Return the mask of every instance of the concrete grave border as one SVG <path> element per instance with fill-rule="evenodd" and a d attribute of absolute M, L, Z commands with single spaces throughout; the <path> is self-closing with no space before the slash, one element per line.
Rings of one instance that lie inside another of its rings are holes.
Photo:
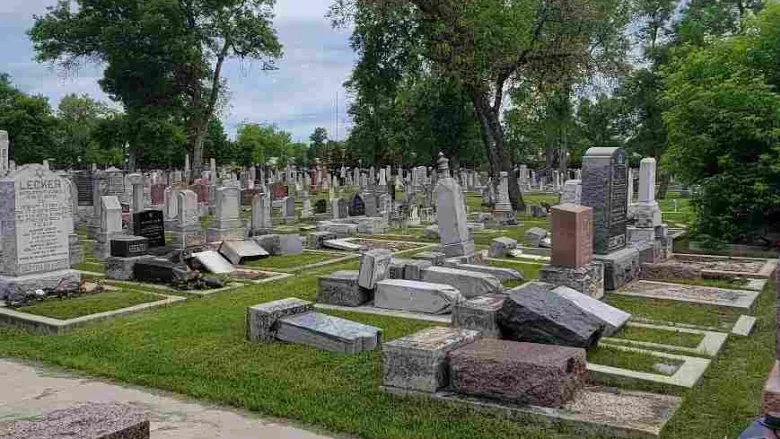
<path fill-rule="evenodd" d="M 648 382 L 661 385 L 670 389 L 691 388 L 700 383 L 705 372 L 711 364 L 711 359 L 672 354 L 647 350 L 609 343 L 601 343 L 601 346 L 619 350 L 646 354 L 664 359 L 683 361 L 675 373 L 669 376 L 665 375 L 643 372 L 592 363 L 588 363 L 589 379 L 597 383 L 603 380 L 612 381 L 616 379 L 627 384 Z"/>
<path fill-rule="evenodd" d="M 318 303 L 314 304 L 314 309 L 325 310 L 329 310 L 367 314 L 389 317 L 400 318 L 429 322 L 445 324 L 450 324 L 452 319 L 452 314 L 441 315 L 437 315 L 380 308 L 373 306 L 371 301 L 370 304 L 356 307 L 352 307 Z"/>
<path fill-rule="evenodd" d="M 673 253 L 669 259 L 673 261 L 676 257 L 680 261 L 689 261 L 693 262 L 698 261 L 726 261 L 731 260 L 757 262 L 762 261 L 765 263 L 758 272 L 746 272 L 722 270 L 702 269 L 702 277 L 713 277 L 717 278 L 722 276 L 741 277 L 752 279 L 769 279 L 772 275 L 778 264 L 777 260 L 773 259 L 711 255 L 692 254 L 683 253 Z"/>
<path fill-rule="evenodd" d="M 258 273 L 271 276 L 264 278 L 255 280 L 236 278 L 231 278 L 231 283 L 239 283 L 247 285 L 262 284 L 272 282 L 289 278 L 295 275 L 291 273 L 284 273 L 269 271 L 254 269 L 249 269 L 239 266 L 240 268 L 235 271 L 244 271 Z"/>
<path fill-rule="evenodd" d="M 607 293 L 612 294 L 630 297 L 638 297 L 652 299 L 683 302 L 686 303 L 692 303 L 711 306 L 716 306 L 739 309 L 751 315 L 755 308 L 755 304 L 760 292 L 747 290 L 728 289 L 698 285 L 682 284 L 645 280 L 639 280 L 635 282 L 627 285 L 618 290 Z M 731 303 L 709 301 L 694 299 L 687 299 L 683 298 L 658 296 L 651 293 L 624 291 L 637 283 L 649 283 L 659 285 L 666 285 L 674 287 L 691 287 L 740 293 L 744 296 L 740 303 L 736 305 Z"/>
<path fill-rule="evenodd" d="M 716 357 L 722 349 L 728 337 L 727 333 L 695 329 L 666 326 L 651 324 L 630 322 L 625 325 L 631 327 L 661 330 L 672 332 L 678 332 L 703 336 L 702 340 L 695 348 L 635 340 L 624 338 L 604 337 L 601 340 L 610 344 L 630 345 L 649 348 L 657 348 L 665 350 L 677 351 L 683 353 Z"/>
<path fill-rule="evenodd" d="M 65 320 L 25 313 L 20 311 L 13 310 L 4 306 L 0 307 L 0 324 L 11 326 L 21 327 L 30 331 L 51 335 L 58 335 L 85 324 L 164 306 L 181 301 L 188 300 L 184 297 L 145 291 L 141 291 L 164 298 L 157 301 L 144 303 L 124 308 L 87 315 Z"/>
<path fill-rule="evenodd" d="M 236 282 L 228 283 L 225 287 L 209 290 L 179 290 L 163 285 L 137 282 L 133 281 L 105 280 L 106 284 L 140 288 L 141 290 L 152 289 L 160 291 L 198 296 L 207 296 L 222 292 L 241 288 L 248 285 Z"/>

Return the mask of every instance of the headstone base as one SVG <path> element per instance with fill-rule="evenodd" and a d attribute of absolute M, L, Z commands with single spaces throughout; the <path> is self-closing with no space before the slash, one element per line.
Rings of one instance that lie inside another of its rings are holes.
<path fill-rule="evenodd" d="M 336 271 L 326 276 L 318 277 L 318 289 L 317 302 L 335 305 L 354 307 L 361 306 L 372 299 L 372 291 L 362 288 L 358 285 L 359 271 Z"/>
<path fill-rule="evenodd" d="M 245 239 L 245 230 L 240 227 L 231 227 L 229 228 L 211 228 L 207 229 L 206 238 L 207 242 L 216 242 L 232 240 L 241 240 Z"/>
<path fill-rule="evenodd" d="M 96 260 L 101 262 L 106 260 L 110 255 L 110 242 L 113 237 L 120 234 L 116 233 L 98 233 L 96 236 L 96 241 L 93 248 L 93 254 Z"/>
<path fill-rule="evenodd" d="M 604 255 L 594 255 L 594 259 L 598 260 L 604 264 L 604 286 L 605 290 L 610 291 L 616 290 L 629 283 L 639 278 L 640 268 L 639 252 L 635 248 L 629 247 Z"/>
<path fill-rule="evenodd" d="M 174 226 L 171 232 L 171 246 L 178 249 L 182 249 L 192 247 L 203 245 L 206 241 L 203 232 L 199 226 L 195 225 L 181 228 L 183 227 Z"/>
<path fill-rule="evenodd" d="M 475 246 L 473 241 L 465 241 L 460 243 L 450 244 L 442 244 L 438 250 L 444 253 L 448 258 L 450 257 L 463 256 L 471 254 L 475 252 Z"/>
<path fill-rule="evenodd" d="M 604 265 L 600 262 L 593 262 L 579 267 L 574 267 L 547 265 L 543 266 L 539 272 L 539 280 L 557 286 L 566 286 L 596 299 L 601 299 L 604 294 Z"/>
<path fill-rule="evenodd" d="M 656 201 L 648 204 L 639 203 L 634 207 L 634 217 L 636 226 L 642 228 L 653 228 L 661 225 L 662 220 L 661 215 L 661 211 Z"/>
<path fill-rule="evenodd" d="M 134 276 L 133 271 L 136 263 L 141 260 L 152 259 L 155 257 L 147 254 L 143 256 L 129 257 L 108 257 L 105 262 L 105 274 L 108 279 L 124 281 L 132 280 Z"/>
<path fill-rule="evenodd" d="M 494 338 L 501 338 L 501 333 L 498 321 L 498 312 L 503 305 L 506 295 L 502 294 L 488 294 L 454 305 L 452 317 L 452 326 L 454 327 L 478 331 L 483 337 Z"/>
<path fill-rule="evenodd" d="M 68 290 L 75 290 L 79 288 L 80 280 L 80 275 L 76 270 L 69 269 L 18 276 L 0 276 L 0 299 L 3 299 L 9 295 L 23 293 L 39 289 L 53 289 L 59 287 Z"/>
<path fill-rule="evenodd" d="M 250 237 L 261 236 L 273 234 L 273 228 L 256 228 L 254 229 L 250 229 L 249 234 Z"/>

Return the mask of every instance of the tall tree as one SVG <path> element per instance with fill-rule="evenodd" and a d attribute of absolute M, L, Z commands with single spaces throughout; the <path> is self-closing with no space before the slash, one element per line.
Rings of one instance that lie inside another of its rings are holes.
<path fill-rule="evenodd" d="M 553 76 L 577 78 L 599 59 L 619 48 L 615 43 L 622 31 L 625 9 L 622 2 L 615 0 L 537 0 L 533 1 L 505 0 L 402 0 L 391 2 L 380 0 L 336 0 L 332 15 L 347 21 L 367 8 L 376 16 L 400 15 L 398 22 L 408 21 L 412 25 L 395 34 L 397 27 L 385 29 L 391 43 L 412 41 L 418 44 L 419 52 L 426 59 L 457 79 L 471 100 L 481 131 L 481 135 L 492 175 L 512 170 L 511 158 L 505 144 L 504 131 L 500 120 L 507 83 L 530 77 L 548 77 Z M 515 179 L 510 179 L 510 196 L 515 207 L 522 206 L 522 195 Z M 384 48 L 370 57 L 398 52 Z M 413 38 L 405 38 L 411 32 Z"/>
<path fill-rule="evenodd" d="M 96 61 L 106 65 L 100 85 L 112 98 L 122 103 L 129 118 L 140 127 L 160 128 L 169 131 L 168 123 L 184 126 L 188 148 L 193 154 L 193 175 L 198 175 L 202 167 L 203 143 L 224 85 L 222 70 L 224 63 L 232 57 L 259 60 L 263 69 L 274 68 L 274 59 L 281 55 L 281 48 L 271 24 L 273 0 L 60 0 L 56 6 L 49 8 L 45 15 L 35 17 L 35 24 L 29 32 L 39 61 L 56 63 L 67 70 L 84 61 Z M 132 139 L 131 152 L 135 152 L 149 137 L 145 134 Z M 159 143 L 155 149 L 167 146 Z"/>
<path fill-rule="evenodd" d="M 55 144 L 58 125 L 47 99 L 41 96 L 30 96 L 22 92 L 12 85 L 9 74 L 0 73 L 0 129 L 8 132 L 10 143 L 9 157 L 19 163 L 39 163 L 45 159 L 53 158 L 57 161 Z"/>

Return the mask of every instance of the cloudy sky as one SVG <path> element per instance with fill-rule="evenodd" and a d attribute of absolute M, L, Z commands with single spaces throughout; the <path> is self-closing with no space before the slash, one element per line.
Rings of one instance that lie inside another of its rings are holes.
<path fill-rule="evenodd" d="M 336 127 L 343 139 L 349 124 L 347 119 L 345 101 L 347 97 L 342 85 L 350 72 L 356 57 L 349 46 L 349 30 L 332 30 L 329 22 L 324 16 L 332 0 L 277 0 L 275 26 L 284 48 L 284 57 L 278 64 L 279 70 L 271 72 L 260 72 L 256 64 L 233 60 L 225 66 L 224 75 L 229 81 L 230 103 L 220 116 L 232 138 L 238 124 L 242 122 L 275 123 L 282 129 L 292 132 L 296 140 L 306 141 L 315 127 L 322 126 L 336 139 Z M 47 65 L 34 62 L 32 46 L 24 32 L 32 25 L 32 14 L 43 14 L 47 5 L 55 4 L 57 0 L 0 0 L 0 70 L 11 74 L 13 83 L 25 92 L 45 95 L 55 107 L 61 97 L 69 93 L 88 94 L 97 98 L 107 100 L 96 82 L 101 76 L 101 68 L 94 66 L 86 66 L 77 72 L 65 75 Z M 338 114 L 335 106 L 338 99 Z"/>

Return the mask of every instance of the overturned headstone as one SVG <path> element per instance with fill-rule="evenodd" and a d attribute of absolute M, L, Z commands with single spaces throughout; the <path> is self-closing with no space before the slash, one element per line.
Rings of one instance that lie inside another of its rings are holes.
<path fill-rule="evenodd" d="M 360 287 L 358 283 L 359 275 L 359 271 L 337 271 L 318 278 L 318 290 L 317 301 L 320 303 L 343 306 L 354 307 L 360 306 L 371 300 L 372 296 L 371 291 Z"/>
<path fill-rule="evenodd" d="M 541 246 L 543 241 L 548 235 L 547 230 L 537 227 L 532 227 L 526 231 L 525 236 L 525 240 L 526 244 L 532 247 L 537 247 Z"/>
<path fill-rule="evenodd" d="M 517 404 L 559 408 L 569 401 L 584 387 L 587 370 L 586 353 L 584 349 L 568 347 L 490 339 L 482 339 L 449 352 L 449 380 L 451 389 L 460 393 L 502 400 Z"/>
<path fill-rule="evenodd" d="M 377 282 L 374 298 L 374 307 L 432 314 L 445 314 L 451 312 L 453 306 L 464 300 L 461 294 L 450 285 L 399 279 L 390 279 Z"/>
<path fill-rule="evenodd" d="M 243 240 L 241 241 L 223 241 L 219 248 L 219 252 L 234 265 L 238 265 L 245 259 L 257 259 L 269 256 L 269 254 L 253 240 Z"/>
<path fill-rule="evenodd" d="M 513 239 L 506 237 L 500 237 L 492 240 L 490 247 L 488 251 L 488 256 L 494 258 L 501 258 L 506 257 L 509 251 L 517 248 L 517 241 Z"/>
<path fill-rule="evenodd" d="M 501 281 L 510 280 L 523 280 L 523 274 L 513 269 L 483 265 L 473 264 L 465 264 L 458 262 L 446 262 L 445 267 L 455 268 L 457 269 L 482 273 L 491 274 Z"/>
<path fill-rule="evenodd" d="M 604 336 L 611 336 L 621 329 L 628 321 L 631 317 L 631 314 L 609 305 L 603 302 L 565 286 L 560 286 L 553 289 L 552 293 L 571 301 L 577 307 L 601 320 L 605 324 Z"/>
<path fill-rule="evenodd" d="M 499 323 L 503 337 L 517 341 L 587 348 L 597 343 L 604 331 L 605 325 L 602 320 L 578 307 L 567 298 L 550 293 L 552 285 L 533 282 L 509 291 L 508 296 L 498 314 Z"/>
<path fill-rule="evenodd" d="M 501 338 L 501 332 L 498 320 L 498 312 L 503 306 L 507 295 L 495 293 L 481 296 L 456 304 L 453 309 L 452 322 L 452 326 L 465 329 L 479 331 L 482 336 L 492 338 Z"/>
<path fill-rule="evenodd" d="M 0 436 L 4 439 L 55 439 L 59 438 L 80 439 L 148 439 L 150 435 L 150 423 L 143 411 L 125 404 L 92 403 L 76 407 L 54 411 L 34 419 L 27 419 L 0 423 Z"/>
<path fill-rule="evenodd" d="M 386 278 L 388 270 L 392 257 L 392 251 L 384 249 L 376 249 L 365 252 L 361 256 L 360 262 L 359 283 L 361 287 L 371 290 L 375 288 L 377 282 Z"/>
<path fill-rule="evenodd" d="M 476 272 L 443 267 L 433 267 L 423 270 L 421 281 L 436 283 L 441 283 L 450 285 L 459 291 L 467 299 L 469 299 L 486 294 L 502 292 L 503 287 L 500 281 L 494 276 L 490 274 Z"/>
<path fill-rule="evenodd" d="M 275 340 L 305 345 L 328 351 L 354 354 L 379 347 L 381 340 L 381 330 L 374 327 L 331 316 L 313 311 L 313 304 L 293 297 L 254 306 L 247 309 L 247 339 L 251 341 L 269 342 Z"/>
<path fill-rule="evenodd" d="M 212 250 L 207 251 L 192 253 L 193 258 L 197 261 L 197 263 L 207 271 L 216 274 L 224 274 L 234 272 L 235 268 L 230 262 L 217 252 Z"/>

